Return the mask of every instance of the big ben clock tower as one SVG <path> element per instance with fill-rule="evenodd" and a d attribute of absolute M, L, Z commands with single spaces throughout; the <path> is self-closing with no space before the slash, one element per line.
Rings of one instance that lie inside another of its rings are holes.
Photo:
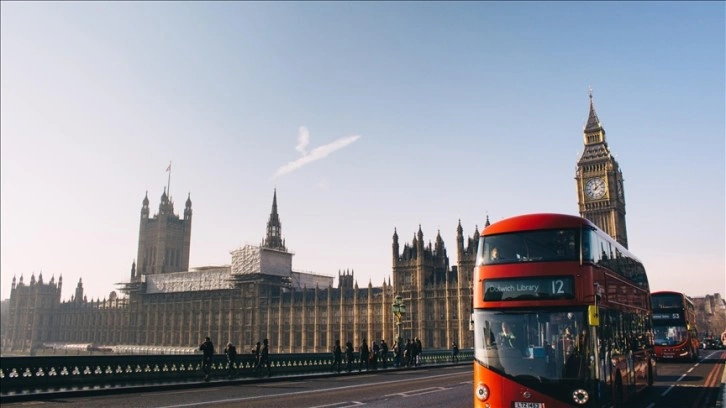
<path fill-rule="evenodd" d="M 589 92 L 590 104 L 589 116 L 584 129 L 584 150 L 577 164 L 576 178 L 578 197 L 579 212 L 582 217 L 587 218 L 625 247 L 628 248 L 625 215 L 625 203 L 622 173 L 618 164 L 611 154 L 605 138 L 605 132 L 596 114 L 592 99 L 592 91 Z"/>

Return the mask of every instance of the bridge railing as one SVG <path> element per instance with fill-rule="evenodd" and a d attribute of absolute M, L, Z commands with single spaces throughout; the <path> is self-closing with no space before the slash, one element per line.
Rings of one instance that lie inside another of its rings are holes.
<path fill-rule="evenodd" d="M 202 360 L 201 354 L 174 355 L 151 355 L 54 356 L 0 357 L 0 395 L 12 395 L 89 388 L 107 388 L 183 382 L 200 382 L 203 377 L 201 364 Z M 291 376 L 332 372 L 333 358 L 332 353 L 296 353 L 292 354 L 270 354 L 272 376 Z M 422 365 L 445 364 L 451 362 L 451 351 L 443 349 L 423 350 L 420 359 Z M 250 354 L 243 354 L 238 356 L 235 368 L 236 378 L 255 377 L 254 368 L 254 356 Z M 225 354 L 214 355 L 210 379 L 226 379 L 228 375 L 228 364 Z M 460 362 L 473 361 L 473 349 L 462 349 L 458 355 Z M 388 368 L 393 368 L 393 356 L 390 351 L 385 363 Z M 356 352 L 352 368 L 357 372 L 360 361 Z M 379 360 L 378 369 L 384 365 Z"/>

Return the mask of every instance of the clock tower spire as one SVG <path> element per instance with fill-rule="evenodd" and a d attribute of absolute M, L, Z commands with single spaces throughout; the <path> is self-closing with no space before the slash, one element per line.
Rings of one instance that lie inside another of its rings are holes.
<path fill-rule="evenodd" d="M 625 217 L 625 203 L 622 172 L 616 160 L 611 154 L 605 138 L 606 133 L 596 113 L 593 102 L 592 89 L 589 93 L 590 102 L 588 118 L 583 132 L 584 140 L 584 150 L 578 161 L 575 179 L 577 184 L 579 213 L 582 217 L 587 218 L 625 247 L 628 247 Z"/>

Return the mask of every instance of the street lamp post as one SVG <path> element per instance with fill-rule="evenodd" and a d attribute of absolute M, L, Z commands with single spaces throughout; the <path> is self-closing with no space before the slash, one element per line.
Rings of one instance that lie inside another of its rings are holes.
<path fill-rule="evenodd" d="M 401 341 L 402 341 L 400 328 L 403 315 L 405 315 L 406 311 L 406 306 L 402 303 L 402 298 L 399 294 L 398 296 L 396 296 L 393 304 L 392 305 L 392 313 L 396 319 L 397 331 L 397 341 L 400 348 Z"/>

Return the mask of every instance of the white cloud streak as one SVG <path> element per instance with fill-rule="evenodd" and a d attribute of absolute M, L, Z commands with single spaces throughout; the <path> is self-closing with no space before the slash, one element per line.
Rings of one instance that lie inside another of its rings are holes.
<path fill-rule="evenodd" d="M 310 139 L 309 130 L 303 126 L 299 128 L 298 137 L 298 143 L 295 148 L 303 156 L 295 160 L 284 165 L 277 170 L 273 178 L 288 174 L 312 162 L 325 158 L 334 152 L 343 148 L 353 143 L 359 139 L 361 135 L 354 135 L 341 138 L 334 141 L 328 144 L 314 148 L 308 154 L 307 149 Z"/>
<path fill-rule="evenodd" d="M 298 144 L 295 148 L 301 155 L 305 156 L 307 153 L 307 146 L 310 140 L 309 132 L 307 128 L 301 125 L 298 132 Z"/>

